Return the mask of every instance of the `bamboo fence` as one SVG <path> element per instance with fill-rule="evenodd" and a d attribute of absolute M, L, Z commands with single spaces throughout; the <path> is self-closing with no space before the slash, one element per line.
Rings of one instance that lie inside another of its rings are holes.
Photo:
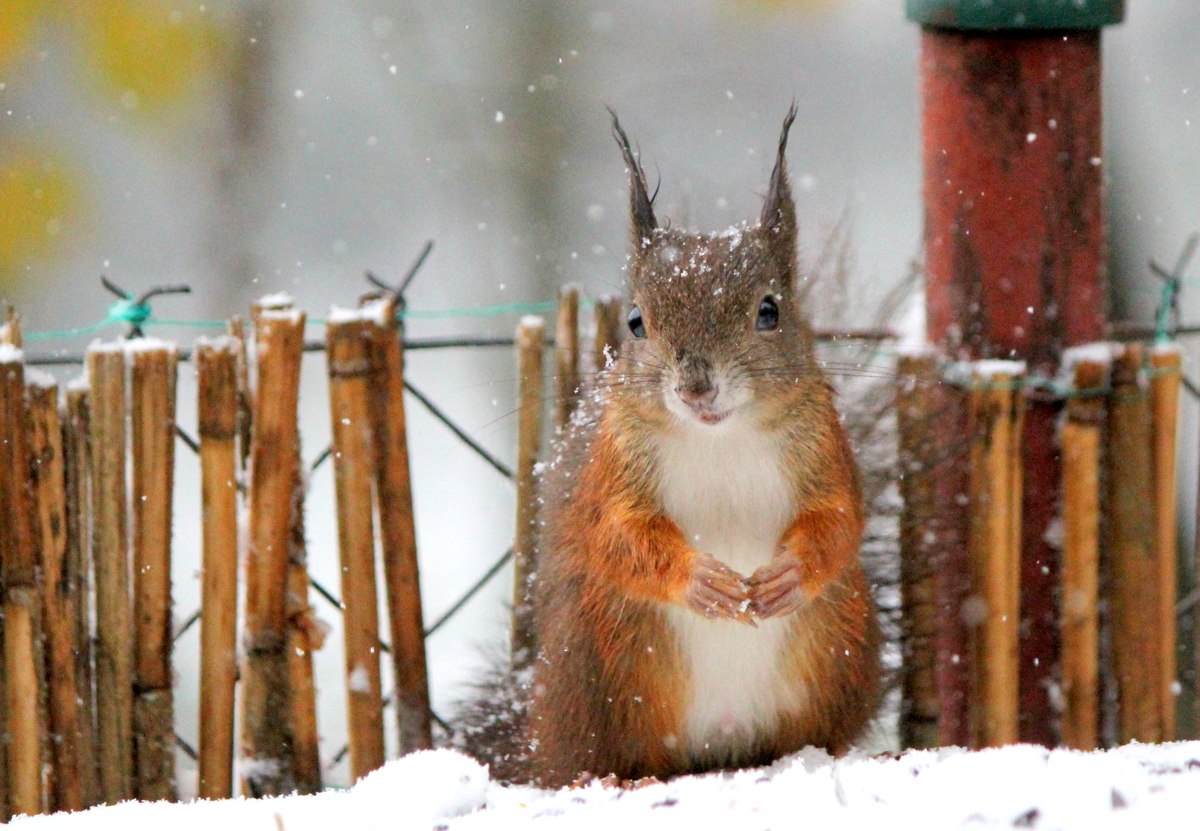
<path fill-rule="evenodd" d="M 1064 409 L 1059 438 L 1063 461 L 1061 525 L 1047 532 L 1061 537 L 1059 730 L 1063 744 L 1083 750 L 1125 741 L 1168 741 L 1175 738 L 1177 601 L 1176 456 L 1181 361 L 1178 349 L 1129 343 L 1086 346 L 1063 357 L 1068 388 L 1049 390 Z M 900 732 L 904 746 L 923 747 L 962 740 L 977 748 L 1016 742 L 1020 719 L 1039 715 L 1020 712 L 1019 697 L 1021 449 L 1023 400 L 1047 391 L 994 361 L 958 366 L 942 379 L 932 356 L 902 358 L 898 366 L 897 409 L 901 480 L 902 697 Z M 947 516 L 932 517 L 933 505 L 950 502 L 966 508 L 957 532 L 966 540 L 970 580 L 964 591 L 946 579 L 957 548 L 953 529 L 942 537 Z M 966 401 L 968 454 L 955 453 L 953 400 Z M 947 482 L 965 483 L 962 499 L 945 499 Z M 968 730 L 960 733 L 956 701 L 964 703 Z M 967 458 L 965 469 L 946 469 L 944 458 Z M 965 636 L 966 650 L 958 651 L 955 628 Z M 939 401 L 938 389 L 952 391 Z"/>
<path fill-rule="evenodd" d="M 516 334 L 519 385 L 518 406 L 518 448 L 516 473 L 517 495 L 514 554 L 514 579 L 512 645 L 513 664 L 519 668 L 529 666 L 534 659 L 536 650 L 531 593 L 531 579 L 536 570 L 535 557 L 537 506 L 535 466 L 540 453 L 542 433 L 543 362 L 545 323 L 541 318 L 527 317 L 518 325 Z"/>
<path fill-rule="evenodd" d="M 972 746 L 999 746 L 1017 742 L 1019 665 L 1018 660 L 1021 500 L 1020 441 L 1023 400 L 1019 392 L 1025 366 L 1011 362 L 993 362 L 983 372 L 977 364 L 970 383 L 970 470 L 968 555 L 971 561 L 972 591 L 963 610 L 970 629 L 971 706 L 970 721 Z"/>
<path fill-rule="evenodd" d="M 383 764 L 385 754 L 380 669 L 377 590 L 375 580 L 375 544 L 372 499 L 372 474 L 373 436 L 371 412 L 371 387 L 375 381 L 370 350 L 372 340 L 368 322 L 354 314 L 341 319 L 331 318 L 327 325 L 327 362 L 330 381 L 330 402 L 333 430 L 333 454 L 336 488 L 339 544 L 341 561 L 351 776 L 354 781 Z"/>
<path fill-rule="evenodd" d="M 0 664 L 5 752 L 0 752 L 0 815 L 74 809 L 131 798 L 175 798 L 171 550 L 177 363 L 183 352 L 147 337 L 88 349 L 86 381 L 65 388 L 26 367 L 17 322 L 11 319 L 0 331 L 0 563 L 4 660 Z M 255 305 L 248 325 L 235 318 L 228 336 L 198 343 L 190 358 L 197 373 L 202 545 L 198 794 L 210 798 L 314 791 L 322 786 L 312 657 L 324 637 L 311 608 L 304 525 L 305 483 L 297 415 L 306 316 L 279 299 Z M 911 355 L 898 362 L 897 411 L 901 498 L 902 743 L 916 748 L 960 741 L 983 747 L 1017 740 L 1018 676 L 1022 416 L 1032 385 L 1018 364 L 972 364 L 950 377 L 934 355 Z M 1175 736 L 1176 458 L 1180 357 L 1176 349 L 1129 344 L 1108 358 L 1071 363 L 1071 389 L 1054 393 L 1062 403 L 1062 733 L 1064 744 L 1085 749 L 1124 739 L 1165 740 Z M 381 655 L 390 652 L 396 737 L 402 753 L 434 744 L 425 650 L 428 633 L 422 617 L 403 391 L 465 435 L 404 377 L 405 347 L 398 294 L 329 315 L 325 343 L 338 526 L 340 600 L 318 585 L 344 615 L 349 771 L 355 780 L 384 763 L 386 707 Z M 527 317 L 516 332 L 520 387 L 515 471 L 472 445 L 518 486 L 515 545 L 449 613 L 515 556 L 513 660 L 523 667 L 537 651 L 529 616 L 529 575 L 536 570 L 536 465 L 546 433 L 567 427 L 589 372 L 603 370 L 625 327 L 618 298 L 596 303 L 596 337 L 581 350 L 579 290 L 567 286 L 560 294 L 549 385 L 545 323 Z M 1105 673 L 1115 680 L 1117 732 L 1103 734 Z M 962 470 L 947 465 L 947 431 L 959 434 L 969 450 Z M 934 510 L 949 493 L 963 496 L 949 513 Z M 376 574 L 382 575 L 387 611 L 381 611 Z"/>
<path fill-rule="evenodd" d="M 433 747 L 423 618 L 407 435 L 407 421 L 404 400 L 404 360 L 403 335 L 393 298 L 383 300 L 369 326 L 374 382 L 371 387 L 371 420 L 375 451 L 375 488 L 389 616 L 393 673 L 393 701 L 396 713 L 398 744 L 401 753 Z"/>
<path fill-rule="evenodd" d="M 238 675 L 237 648 L 237 603 L 238 509 L 237 476 L 238 357 L 242 340 L 230 337 L 216 342 L 201 342 L 195 352 L 198 387 L 198 429 L 200 446 L 202 517 L 202 594 L 198 794 L 204 798 L 224 798 L 233 794 L 235 689 Z"/>
<path fill-rule="evenodd" d="M 1063 482 L 1064 489 L 1061 634 L 1063 659 L 1062 680 L 1064 710 L 1062 716 L 1063 743 L 1070 748 L 1089 750 L 1097 747 L 1099 722 L 1099 629 L 1098 598 L 1101 531 L 1101 475 L 1105 404 L 1103 389 L 1108 368 L 1104 363 L 1081 360 L 1073 370 L 1074 387 L 1081 394 L 1067 402 L 1067 419 L 1062 428 Z"/>

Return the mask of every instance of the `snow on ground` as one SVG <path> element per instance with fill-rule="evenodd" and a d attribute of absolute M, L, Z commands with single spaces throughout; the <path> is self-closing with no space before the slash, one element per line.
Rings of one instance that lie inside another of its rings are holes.
<path fill-rule="evenodd" d="M 179 804 L 130 802 L 80 813 L 16 819 L 10 825 L 19 831 L 52 831 L 61 827 L 86 831 L 136 831 L 140 829 L 304 831 L 347 827 L 359 831 L 430 828 L 440 831 L 505 831 L 515 828 L 659 831 L 665 826 L 698 829 L 885 829 L 1024 828 L 1061 829 L 1162 829 L 1196 827 L 1200 816 L 1200 741 L 1162 745 L 1135 745 L 1091 753 L 1018 746 L 973 752 L 955 748 L 910 752 L 898 757 L 849 757 L 835 760 L 821 751 L 807 750 L 767 768 L 689 777 L 627 790 L 594 782 L 584 787 L 553 792 L 491 784 L 483 766 L 450 750 L 424 751 L 389 763 L 349 790 L 263 800 L 228 800 Z"/>

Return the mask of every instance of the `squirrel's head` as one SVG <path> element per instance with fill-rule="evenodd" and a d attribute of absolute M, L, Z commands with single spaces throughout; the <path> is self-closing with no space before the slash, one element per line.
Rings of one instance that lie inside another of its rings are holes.
<path fill-rule="evenodd" d="M 800 307 L 797 285 L 797 235 L 796 214 L 786 170 L 785 150 L 796 111 L 794 103 L 785 118 L 768 191 L 758 222 L 713 234 L 695 234 L 658 226 L 642 167 L 613 112 L 613 133 L 624 155 L 630 182 L 632 245 L 629 272 L 633 305 L 628 317 L 629 330 L 612 383 L 643 399 L 655 400 L 685 423 L 714 425 L 736 420 L 734 416 L 769 420 L 814 377 L 811 328 Z"/>

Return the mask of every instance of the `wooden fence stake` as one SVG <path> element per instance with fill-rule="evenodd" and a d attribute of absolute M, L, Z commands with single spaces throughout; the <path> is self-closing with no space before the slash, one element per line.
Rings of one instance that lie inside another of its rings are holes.
<path fill-rule="evenodd" d="M 1176 450 L 1179 398 L 1181 382 L 1181 353 L 1176 345 L 1151 348 L 1149 357 L 1153 442 L 1152 456 L 1158 573 L 1160 587 L 1159 610 L 1160 624 L 1162 741 L 1175 741 L 1177 672 L 1176 667 L 1177 621 L 1176 617 L 1178 544 L 1177 533 L 1177 459 Z"/>
<path fill-rule="evenodd" d="M 50 733 L 56 738 L 51 741 L 53 778 L 50 805 L 52 810 L 82 810 L 85 806 L 80 769 L 84 760 L 79 751 L 79 697 L 76 686 L 77 584 L 68 564 L 63 435 L 59 417 L 57 383 L 42 384 L 34 382 L 28 387 L 33 435 L 33 452 L 37 499 L 38 530 L 43 592 L 43 615 L 47 656 L 48 718 Z"/>
<path fill-rule="evenodd" d="M 1024 368 L 1016 363 L 989 373 L 974 372 L 970 397 L 972 433 L 969 549 L 975 583 L 962 613 L 971 626 L 972 707 L 971 711 L 972 745 L 976 747 L 1000 746 L 1018 741 L 1019 527 L 1020 512 L 1019 457 L 1021 397 L 1018 384 Z"/>
<path fill-rule="evenodd" d="M 383 764 L 384 754 L 377 600 L 375 572 L 372 495 L 374 441 L 371 428 L 370 397 L 374 381 L 369 347 L 372 337 L 368 323 L 360 317 L 349 317 L 335 308 L 326 325 L 328 367 L 342 585 L 351 781 L 355 781 Z"/>
<path fill-rule="evenodd" d="M 517 499 L 514 562 L 513 624 L 511 649 L 514 668 L 528 667 L 536 655 L 536 643 L 532 617 L 531 581 L 536 570 L 535 551 L 537 508 L 537 482 L 534 470 L 540 451 L 542 431 L 544 320 L 530 316 L 521 320 L 516 331 L 519 369 L 518 452 L 516 473 Z"/>
<path fill-rule="evenodd" d="M 12 814 L 36 815 L 44 811 L 42 784 L 42 728 L 40 668 L 38 664 L 39 604 L 36 576 L 37 543 L 34 525 L 34 492 L 29 476 L 29 435 L 27 431 L 28 414 L 22 352 L 7 344 L 0 346 L 0 552 L 0 576 L 3 580 L 5 694 L 8 739 L 7 754 L 9 808 Z"/>
<path fill-rule="evenodd" d="M 250 763 L 243 784 L 245 794 L 258 796 L 290 793 L 297 788 L 293 747 L 294 733 L 286 632 L 294 491 L 297 485 L 294 453 L 298 443 L 297 410 L 305 315 L 301 311 L 262 310 L 255 321 L 257 384 L 253 402 L 249 505 L 249 546 L 246 579 L 246 671 L 243 685 L 242 758 Z"/>
<path fill-rule="evenodd" d="M 227 328 L 229 335 L 234 338 L 237 344 L 236 353 L 237 375 L 237 447 L 239 470 L 245 471 L 248 464 L 251 443 L 252 397 L 249 387 L 249 371 L 245 322 L 241 317 L 235 315 L 229 320 Z"/>
<path fill-rule="evenodd" d="M 1103 393 L 1107 364 L 1093 361 L 1080 361 L 1074 367 L 1074 388 L 1076 395 L 1067 401 L 1067 419 L 1061 431 L 1063 477 L 1063 530 L 1061 616 L 1062 680 L 1065 708 L 1062 714 L 1062 741 L 1068 748 L 1093 751 L 1098 745 L 1099 708 L 1098 687 L 1098 608 L 1101 444 L 1104 426 L 1105 404 Z"/>
<path fill-rule="evenodd" d="M 389 608 L 392 665 L 394 673 L 393 700 L 397 716 L 400 754 L 432 747 L 427 667 L 404 401 L 404 361 L 402 330 L 392 302 L 380 301 L 384 304 L 380 318 L 373 327 L 373 362 L 379 372 L 371 388 L 372 422 L 377 457 L 376 486 L 385 581 Z"/>
<path fill-rule="evenodd" d="M 936 506 L 930 462 L 938 448 L 936 432 L 938 427 L 933 394 L 938 381 L 934 356 L 901 356 L 897 370 L 897 410 L 899 441 L 900 485 L 903 507 L 900 522 L 902 629 L 902 695 L 900 729 L 901 748 L 930 748 L 939 746 L 937 680 L 937 587 L 936 583 L 937 539 L 931 528 Z"/>
<path fill-rule="evenodd" d="M 622 339 L 622 327 L 626 324 L 622 317 L 622 299 L 618 296 L 606 296 L 598 299 L 595 304 L 594 311 L 596 330 L 593 346 L 594 352 L 593 357 L 596 373 L 606 368 L 608 361 L 608 354 L 612 354 L 614 361 Z"/>
<path fill-rule="evenodd" d="M 564 432 L 579 400 L 581 388 L 579 352 L 579 286 L 567 285 L 560 288 L 555 337 L 555 352 L 557 383 L 557 391 L 555 427 Z"/>
<path fill-rule="evenodd" d="M 292 560 L 288 572 L 289 616 L 287 630 L 287 676 L 290 687 L 294 766 L 297 789 L 303 793 L 317 793 L 322 787 L 313 652 L 323 646 L 324 632 L 316 622 L 314 611 L 308 600 L 309 583 L 304 535 L 303 491 L 298 488 L 295 493 L 292 544 Z M 294 455 L 296 480 L 300 482 L 301 461 L 298 452 Z"/>
<path fill-rule="evenodd" d="M 231 337 L 212 341 L 202 340 L 197 343 L 195 357 L 198 378 L 198 413 L 202 491 L 202 521 L 203 525 L 199 745 L 199 797 L 210 799 L 233 797 L 232 775 L 237 657 L 236 653 L 238 532 L 237 525 L 237 430 L 238 424 L 237 341 Z"/>
<path fill-rule="evenodd" d="M 1113 656 L 1119 697 L 1119 738 L 1122 743 L 1134 740 L 1153 743 L 1163 738 L 1162 693 L 1161 577 L 1156 557 L 1158 550 L 1154 503 L 1153 468 L 1153 431 L 1149 395 L 1140 382 L 1144 353 L 1141 344 L 1132 343 L 1114 360 L 1108 427 L 1109 515 L 1107 552 L 1110 559 Z"/>
<path fill-rule="evenodd" d="M 175 798 L 175 753 L 172 682 L 171 558 L 172 500 L 174 476 L 175 418 L 177 368 L 177 347 L 148 339 L 132 342 L 131 404 L 133 473 L 134 650 L 135 664 L 134 742 L 136 798 L 147 800 L 171 800 Z"/>
<path fill-rule="evenodd" d="M 292 483 L 287 576 L 288 591 L 285 606 L 286 628 L 286 685 L 290 699 L 291 761 L 296 789 L 303 793 L 313 793 L 322 789 L 312 652 L 321 646 L 325 634 L 316 623 L 313 610 L 309 603 L 304 501 L 306 492 L 305 473 L 300 437 L 298 431 L 289 457 Z M 243 358 L 239 365 L 239 400 L 252 403 L 249 410 L 241 409 L 242 448 L 251 445 L 245 438 L 254 423 L 253 398 L 249 388 L 245 348 L 238 351 Z M 290 312 L 293 302 L 285 294 L 257 300 L 252 306 L 251 315 L 256 327 L 264 311 Z M 231 323 L 231 331 L 239 331 L 240 322 L 236 317 Z"/>
<path fill-rule="evenodd" d="M 125 385 L 125 349 L 123 343 L 92 346 L 87 353 L 88 376 L 91 386 L 91 437 L 92 459 L 91 502 L 93 509 L 93 551 L 95 574 L 96 634 L 95 657 L 97 741 L 101 799 L 108 805 L 134 797 L 133 762 L 133 654 L 127 525 Z"/>
<path fill-rule="evenodd" d="M 78 702 L 76 746 L 79 760 L 77 764 L 84 807 L 90 807 L 102 801 L 98 779 L 92 634 L 91 630 L 92 540 L 90 491 L 90 409 L 88 388 L 82 380 L 69 384 L 66 396 L 66 416 L 63 422 L 66 502 L 66 577 L 73 601 L 73 618 L 76 628 L 73 636 L 75 685 Z"/>

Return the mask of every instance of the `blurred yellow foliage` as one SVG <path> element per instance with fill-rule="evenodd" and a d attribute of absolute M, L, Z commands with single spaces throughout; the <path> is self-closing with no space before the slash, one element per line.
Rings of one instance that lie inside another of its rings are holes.
<path fill-rule="evenodd" d="M 77 200 L 75 188 L 67 171 L 44 153 L 37 154 L 9 151 L 0 155 L 0 288 L 22 275 L 30 260 L 43 260 L 57 248 L 67 230 L 71 212 Z"/>
<path fill-rule="evenodd" d="M 39 13 L 44 3 L 37 0 L 0 0 L 0 70 L 7 70 L 17 63 L 30 45 L 33 30 Z"/>
<path fill-rule="evenodd" d="M 190 97 L 213 70 L 216 34 L 207 15 L 179 11 L 179 4 L 154 0 L 90 0 L 75 4 L 74 12 L 81 24 L 85 57 L 98 71 L 95 75 L 107 92 L 126 109 L 151 113 Z"/>
<path fill-rule="evenodd" d="M 181 4 L 170 0 L 0 0 L 0 80 L 12 89 L 23 66 L 35 56 L 44 21 L 53 24 L 45 29 L 70 32 L 86 74 L 73 82 L 98 85 L 102 97 L 143 119 L 163 115 L 172 107 L 191 104 L 219 72 L 219 47 L 222 31 L 200 3 Z M 85 172 L 41 152 L 32 152 L 29 137 L 23 136 L 18 145 L 4 123 L 0 123 L 0 289 L 20 278 L 30 264 L 51 260 L 80 230 L 79 218 Z"/>

